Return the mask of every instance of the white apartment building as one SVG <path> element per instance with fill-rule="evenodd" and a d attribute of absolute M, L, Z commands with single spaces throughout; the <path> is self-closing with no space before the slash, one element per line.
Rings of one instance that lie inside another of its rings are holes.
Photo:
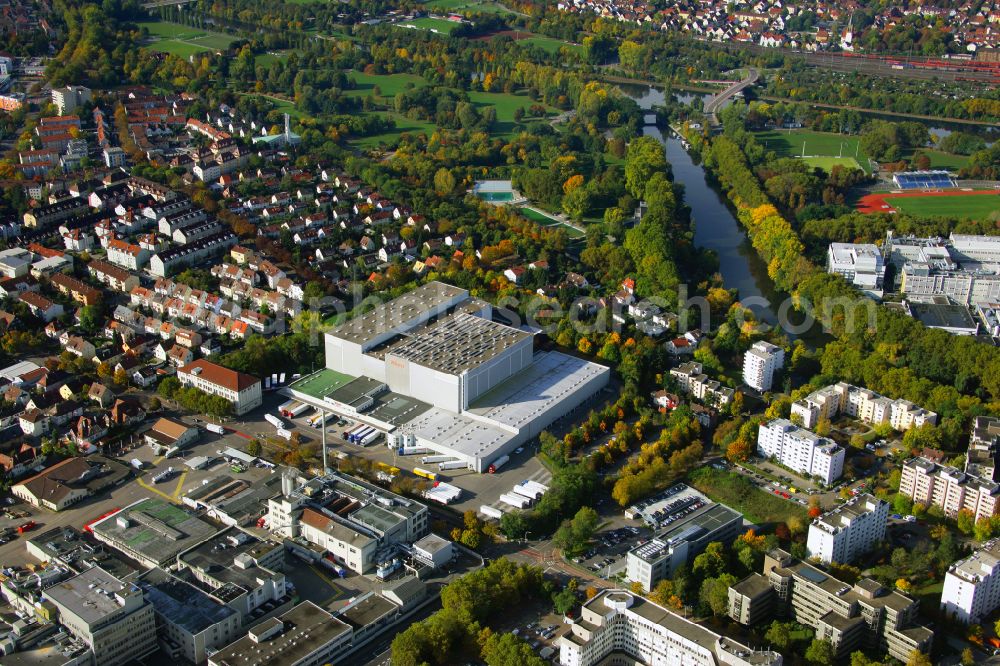
<path fill-rule="evenodd" d="M 691 361 L 682 364 L 670 370 L 670 375 L 677 381 L 680 391 L 691 395 L 709 405 L 720 408 L 730 404 L 736 392 L 731 388 L 723 386 L 719 381 L 711 379 L 704 373 L 702 363 Z"/>
<path fill-rule="evenodd" d="M 784 349 L 765 341 L 758 341 L 744 354 L 743 379 L 748 386 L 762 392 L 771 390 L 775 372 L 782 368 L 784 360 Z"/>
<path fill-rule="evenodd" d="M 1000 486 L 993 481 L 968 474 L 956 468 L 938 464 L 925 458 L 919 457 L 905 461 L 902 470 L 899 492 L 917 502 L 929 506 L 934 505 L 940 507 L 947 516 L 955 517 L 962 508 L 971 511 L 977 520 L 995 515 L 998 510 L 998 496 L 1000 496 Z"/>
<path fill-rule="evenodd" d="M 951 565 L 945 577 L 940 608 L 948 615 L 964 623 L 978 622 L 989 614 L 1000 605 L 1000 539 L 995 539 L 986 543 L 970 556 Z"/>
<path fill-rule="evenodd" d="M 894 430 L 902 431 L 928 424 L 936 424 L 938 414 L 922 408 L 909 401 L 901 399 L 891 399 L 864 388 L 851 385 L 844 382 L 840 382 L 815 391 L 805 398 L 792 403 L 791 414 L 798 417 L 805 428 L 813 428 L 822 419 L 830 420 L 840 412 L 870 424 L 890 423 Z"/>
<path fill-rule="evenodd" d="M 241 415 L 259 406 L 262 402 L 261 380 L 249 375 L 229 369 L 206 360 L 199 360 L 178 369 L 177 376 L 182 385 L 195 387 L 210 394 L 220 396 L 232 403 L 234 414 Z"/>
<path fill-rule="evenodd" d="M 130 270 L 138 270 L 144 266 L 148 262 L 150 254 L 149 251 L 142 248 L 138 245 L 129 243 L 125 241 L 117 239 L 113 239 L 108 242 L 107 247 L 107 260 L 112 263 L 121 266 Z"/>
<path fill-rule="evenodd" d="M 92 94 L 90 89 L 82 86 L 75 86 L 71 85 L 63 88 L 54 88 L 51 92 L 52 103 L 56 106 L 60 116 L 70 114 L 80 106 L 92 100 Z"/>
<path fill-rule="evenodd" d="M 869 494 L 862 494 L 816 518 L 810 525 L 807 542 L 807 551 L 810 557 L 818 558 L 823 563 L 850 563 L 858 556 L 869 551 L 879 542 L 884 540 L 890 504 Z"/>
<path fill-rule="evenodd" d="M 45 596 L 58 610 L 60 623 L 75 637 L 86 643 L 92 653 L 93 663 L 103 666 L 115 666 L 131 662 L 155 651 L 157 647 L 154 609 L 140 588 L 130 583 L 124 583 L 100 567 L 96 566 L 45 590 Z"/>
<path fill-rule="evenodd" d="M 868 290 L 877 290 L 882 288 L 885 271 L 885 266 L 880 249 L 875 244 L 831 243 L 828 249 L 827 262 L 827 273 L 840 275 L 857 287 Z"/>
<path fill-rule="evenodd" d="M 622 590 L 605 590 L 583 605 L 580 620 L 570 622 L 571 631 L 559 639 L 559 665 L 564 666 L 591 666 L 598 663 L 633 663 L 693 666 L 781 666 L 783 659 L 779 653 L 771 651 L 758 651 L 709 630 L 647 600 Z"/>
<path fill-rule="evenodd" d="M 779 463 L 801 474 L 818 477 L 822 483 L 829 485 L 842 475 L 845 453 L 843 449 L 832 441 L 798 426 L 786 419 L 777 419 L 760 426 L 757 445 L 758 452 L 765 457 L 774 457 Z"/>

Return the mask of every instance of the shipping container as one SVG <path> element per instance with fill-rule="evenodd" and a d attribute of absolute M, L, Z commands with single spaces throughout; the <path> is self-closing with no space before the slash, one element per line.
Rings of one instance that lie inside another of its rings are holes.
<path fill-rule="evenodd" d="M 413 469 L 413 474 L 420 477 L 428 479 L 432 481 L 436 481 L 438 477 L 437 473 L 417 467 Z"/>
<path fill-rule="evenodd" d="M 430 452 L 428 448 L 416 446 L 404 446 L 397 449 L 397 455 L 416 455 L 428 453 Z"/>
<path fill-rule="evenodd" d="M 495 473 L 511 459 L 507 454 L 493 461 L 488 468 L 488 473 L 492 474 Z"/>
<path fill-rule="evenodd" d="M 504 513 L 503 511 L 497 508 L 492 507 L 488 505 L 482 505 L 480 508 L 479 513 L 487 517 L 499 520 L 503 517 Z"/>
<path fill-rule="evenodd" d="M 421 464 L 427 464 L 445 462 L 454 460 L 456 456 L 450 455 L 431 455 L 429 456 L 425 456 L 420 459 Z"/>
<path fill-rule="evenodd" d="M 525 509 L 531 506 L 532 500 L 521 495 L 510 493 L 505 493 L 499 497 L 499 501 L 515 508 L 521 509 Z"/>
<path fill-rule="evenodd" d="M 284 428 L 286 424 L 282 419 L 278 417 L 271 414 L 266 414 L 264 418 L 271 424 L 277 428 Z"/>
<path fill-rule="evenodd" d="M 467 469 L 468 463 L 464 461 L 458 460 L 454 460 L 456 461 L 442 462 L 438 464 L 438 469 L 442 471 L 447 470 L 463 469 Z"/>

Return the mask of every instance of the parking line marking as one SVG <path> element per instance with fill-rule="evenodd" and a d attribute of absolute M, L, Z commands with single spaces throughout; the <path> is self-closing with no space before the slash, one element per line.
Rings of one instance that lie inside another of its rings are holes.
<path fill-rule="evenodd" d="M 149 485 L 142 480 L 137 478 L 136 483 L 145 489 L 155 494 L 160 496 L 169 501 L 173 503 L 177 503 L 176 499 L 170 496 L 156 488 Z"/>

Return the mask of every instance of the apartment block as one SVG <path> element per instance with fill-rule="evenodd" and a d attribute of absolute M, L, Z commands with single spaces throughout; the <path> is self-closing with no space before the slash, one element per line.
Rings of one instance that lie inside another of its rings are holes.
<path fill-rule="evenodd" d="M 872 391 L 842 382 L 815 391 L 792 405 L 791 414 L 801 420 L 802 425 L 807 428 L 814 428 L 821 419 L 829 420 L 841 413 L 871 424 L 889 423 L 895 430 L 902 431 L 928 424 L 936 424 L 938 414 L 922 408 L 907 400 L 888 398 Z"/>
<path fill-rule="evenodd" d="M 995 539 L 986 543 L 970 556 L 951 565 L 945 578 L 941 601 L 941 611 L 959 621 L 966 623 L 973 623 L 981 621 L 1000 605 L 1000 539 Z"/>
<path fill-rule="evenodd" d="M 969 447 L 967 452 L 965 469 L 966 473 L 993 481 L 997 481 L 1000 473 L 1000 418 L 984 416 L 977 416 L 974 420 L 970 437 Z"/>
<path fill-rule="evenodd" d="M 45 590 L 45 597 L 57 608 L 60 624 L 89 647 L 94 663 L 103 666 L 115 666 L 132 662 L 156 650 L 156 631 L 153 607 L 140 587 L 119 580 L 100 567 L 96 566 Z"/>
<path fill-rule="evenodd" d="M 899 492 L 917 502 L 930 506 L 939 506 L 948 517 L 955 517 L 962 508 L 971 511 L 977 520 L 995 515 L 999 507 L 1000 485 L 991 480 L 971 475 L 953 467 L 939 464 L 922 457 L 917 457 L 906 461 L 903 465 Z"/>
<path fill-rule="evenodd" d="M 920 603 L 898 592 L 889 590 L 870 578 L 863 578 L 852 586 L 833 577 L 823 570 L 806 562 L 796 560 L 783 550 L 775 549 L 766 556 L 762 574 L 754 574 L 729 588 L 729 617 L 742 624 L 754 624 L 776 618 L 788 618 L 815 629 L 815 638 L 830 641 L 838 658 L 843 658 L 857 650 L 867 649 L 887 653 L 893 658 L 906 662 L 913 651 L 929 652 L 933 639 L 933 631 L 916 623 Z"/>
<path fill-rule="evenodd" d="M 744 354 L 743 379 L 748 386 L 762 392 L 771 390 L 775 372 L 782 368 L 784 360 L 784 352 L 782 348 L 764 341 L 758 341 Z"/>
<path fill-rule="evenodd" d="M 890 504 L 869 494 L 861 494 L 813 520 L 808 531 L 807 548 L 809 556 L 817 558 L 824 563 L 851 563 L 856 557 L 869 551 L 878 543 L 884 540 Z"/>
<path fill-rule="evenodd" d="M 759 651 L 716 633 L 652 602 L 621 590 L 606 590 L 584 603 L 579 620 L 568 620 L 571 631 L 559 639 L 559 665 L 564 666 L 591 666 L 595 664 L 674 664 L 686 666 L 781 666 L 783 659 L 781 654 L 771 651 Z"/>
<path fill-rule="evenodd" d="M 735 393 L 733 389 L 722 386 L 720 382 L 711 379 L 703 373 L 703 367 L 701 363 L 691 361 L 683 363 L 676 368 L 670 369 L 670 374 L 677 382 L 681 391 L 687 393 L 708 404 L 717 407 L 722 407 L 730 403 Z"/>
<path fill-rule="evenodd" d="M 801 474 L 818 478 L 825 484 L 830 484 L 842 475 L 845 453 L 843 449 L 828 438 L 821 437 L 785 419 L 777 419 L 759 426 L 757 447 L 758 452 L 765 457 L 773 457 L 781 464 Z"/>
<path fill-rule="evenodd" d="M 860 288 L 870 290 L 878 290 L 882 288 L 885 271 L 885 266 L 882 254 L 879 248 L 872 244 L 831 243 L 828 249 L 827 260 L 827 273 L 842 275 L 849 282 Z"/>

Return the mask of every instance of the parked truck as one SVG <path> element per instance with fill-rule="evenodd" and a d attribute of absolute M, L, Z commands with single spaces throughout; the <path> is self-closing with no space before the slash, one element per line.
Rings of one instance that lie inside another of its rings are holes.
<path fill-rule="evenodd" d="M 418 446 L 407 446 L 398 447 L 397 452 L 398 455 L 415 455 L 428 453 L 430 452 L 427 448 Z"/>
<path fill-rule="evenodd" d="M 504 455 L 499 458 L 495 460 L 489 465 L 488 469 L 488 473 L 492 474 L 495 473 L 508 462 L 510 459 L 509 455 Z"/>
<path fill-rule="evenodd" d="M 532 500 L 519 494 L 509 493 L 505 493 L 499 497 L 499 501 L 503 503 L 518 509 L 525 509 L 531 506 Z"/>
<path fill-rule="evenodd" d="M 321 427 L 323 423 L 324 413 L 322 410 L 318 410 L 317 413 L 310 417 L 307 422 L 312 427 L 317 429 Z"/>
<path fill-rule="evenodd" d="M 464 469 L 468 467 L 468 463 L 464 461 L 458 460 L 444 462 L 438 463 L 438 469 L 441 471 L 457 469 Z"/>
<path fill-rule="evenodd" d="M 208 431 L 221 435 L 225 434 L 225 429 L 220 425 L 209 423 L 205 426 Z"/>
<path fill-rule="evenodd" d="M 516 484 L 512 489 L 513 493 L 521 496 L 533 501 L 538 499 L 540 495 L 528 487 L 521 484 Z"/>
<path fill-rule="evenodd" d="M 133 458 L 130 462 L 133 467 L 138 470 L 144 469 L 144 462 L 137 458 Z"/>
<path fill-rule="evenodd" d="M 366 435 L 358 442 L 361 446 L 366 447 L 374 443 L 383 435 L 379 430 L 374 430 Z"/>
<path fill-rule="evenodd" d="M 308 405 L 293 399 L 282 404 L 278 409 L 281 416 L 287 418 L 293 418 L 305 412 L 309 407 Z"/>
<path fill-rule="evenodd" d="M 349 434 L 348 440 L 352 443 L 358 444 L 371 433 L 375 432 L 375 428 L 369 426 L 365 426 L 362 428 Z"/>
<path fill-rule="evenodd" d="M 436 481 L 438 477 L 438 474 L 434 472 L 417 467 L 413 468 L 413 474 L 419 477 L 421 477 L 432 481 Z"/>
<path fill-rule="evenodd" d="M 277 428 L 276 432 L 277 436 L 281 437 L 287 441 L 290 441 L 292 435 L 291 431 L 284 428 Z"/>
<path fill-rule="evenodd" d="M 504 513 L 503 511 L 497 508 L 492 507 L 488 505 L 481 505 L 479 512 L 486 517 L 495 519 L 499 520 L 503 517 Z"/>
<path fill-rule="evenodd" d="M 275 427 L 280 429 L 285 427 L 285 422 L 280 418 L 271 414 L 266 414 L 264 418 L 267 421 Z"/>

